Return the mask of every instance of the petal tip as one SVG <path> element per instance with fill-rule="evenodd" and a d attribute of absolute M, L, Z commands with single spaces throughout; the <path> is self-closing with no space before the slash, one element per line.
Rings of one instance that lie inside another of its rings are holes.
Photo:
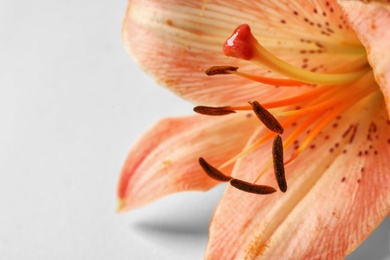
<path fill-rule="evenodd" d="M 117 213 L 123 213 L 125 210 L 125 200 L 121 198 L 118 198 L 117 203 Z"/>

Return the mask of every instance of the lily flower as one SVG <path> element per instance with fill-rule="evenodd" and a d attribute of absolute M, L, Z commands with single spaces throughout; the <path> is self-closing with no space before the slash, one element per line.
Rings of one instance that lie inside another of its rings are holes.
<path fill-rule="evenodd" d="M 390 212 L 390 123 L 389 119 L 390 63 L 389 38 L 390 9 L 387 4 L 376 1 L 338 1 L 194 0 L 130 0 L 123 28 L 124 45 L 137 62 L 162 85 L 192 103 L 199 114 L 178 118 L 166 118 L 156 123 L 132 148 L 122 170 L 118 186 L 119 212 L 143 206 L 162 197 L 176 192 L 192 190 L 205 191 L 224 181 L 229 182 L 210 223 L 209 240 L 205 254 L 205 259 L 339 259 L 349 254 L 361 244 Z"/>

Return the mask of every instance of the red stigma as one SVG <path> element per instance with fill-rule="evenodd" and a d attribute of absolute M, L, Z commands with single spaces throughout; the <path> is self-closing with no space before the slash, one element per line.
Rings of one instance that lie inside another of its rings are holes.
<path fill-rule="evenodd" d="M 237 58 L 246 60 L 250 60 L 253 56 L 253 47 L 251 43 L 254 38 L 251 32 L 250 26 L 246 24 L 242 24 L 237 27 L 233 33 L 225 42 L 223 46 L 223 51 L 224 55 Z"/>

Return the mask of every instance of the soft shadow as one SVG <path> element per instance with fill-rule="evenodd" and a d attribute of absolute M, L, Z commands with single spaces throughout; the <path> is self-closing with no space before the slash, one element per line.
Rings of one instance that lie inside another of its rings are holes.
<path fill-rule="evenodd" d="M 131 228 L 140 232 L 151 234 L 154 233 L 162 233 L 166 235 L 188 235 L 203 236 L 201 235 L 207 236 L 208 232 L 208 226 L 209 218 L 206 218 L 202 221 L 198 220 L 194 222 L 190 220 L 177 222 L 171 222 L 145 221 L 131 224 Z"/>
<path fill-rule="evenodd" d="M 132 220 L 130 223 L 130 229 L 135 230 L 140 233 L 151 234 L 159 233 L 168 234 L 189 234 L 197 236 L 202 235 L 207 236 L 209 223 L 215 208 L 220 198 L 224 188 L 224 186 L 220 186 L 207 192 L 186 192 L 168 196 L 148 206 L 132 212 Z"/>
<path fill-rule="evenodd" d="M 155 251 L 159 255 L 159 259 L 183 259 L 183 255 L 187 259 L 201 259 L 208 240 L 208 228 L 211 217 L 223 191 L 223 185 L 208 192 L 194 192 L 182 193 L 166 197 L 146 207 L 130 212 L 131 217 L 129 225 L 130 232 L 137 238 L 137 243 L 141 243 L 145 247 Z M 166 254 L 167 258 L 161 257 Z"/>
<path fill-rule="evenodd" d="M 364 242 L 359 248 L 346 258 L 346 260 L 390 260 L 390 243 L 389 239 L 390 233 L 390 217 L 387 217 L 382 223 Z"/>

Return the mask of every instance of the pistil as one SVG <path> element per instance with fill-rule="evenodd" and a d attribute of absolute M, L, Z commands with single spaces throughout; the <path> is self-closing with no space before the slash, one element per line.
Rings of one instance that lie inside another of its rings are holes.
<path fill-rule="evenodd" d="M 255 38 L 251 32 L 250 27 L 246 24 L 242 24 L 236 28 L 231 37 L 224 43 L 223 49 L 224 55 L 250 61 L 256 64 L 279 74 L 286 76 L 287 78 L 312 84 L 326 84 L 324 85 L 347 84 L 353 82 L 370 69 L 365 66 L 356 71 L 341 73 L 318 73 L 305 70 L 294 66 L 279 59 L 266 50 Z"/>

